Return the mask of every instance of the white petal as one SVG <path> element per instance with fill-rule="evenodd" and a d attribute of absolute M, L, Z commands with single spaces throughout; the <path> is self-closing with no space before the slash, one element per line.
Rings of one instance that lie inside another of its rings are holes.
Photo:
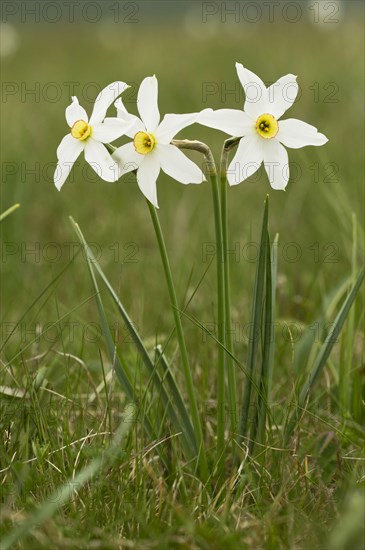
<path fill-rule="evenodd" d="M 145 78 L 142 82 L 139 89 L 137 101 L 137 105 L 140 116 L 148 132 L 155 132 L 160 122 L 160 115 L 158 107 L 158 83 L 157 78 L 154 76 Z"/>
<path fill-rule="evenodd" d="M 103 121 L 106 115 L 107 110 L 109 107 L 117 98 L 123 91 L 129 87 L 126 83 L 120 81 L 116 81 L 111 84 L 103 89 L 98 95 L 95 102 L 92 114 L 90 120 L 90 126 Z"/>
<path fill-rule="evenodd" d="M 118 163 L 120 169 L 119 176 L 120 177 L 125 174 L 134 170 L 137 170 L 141 163 L 144 158 L 144 155 L 138 153 L 135 149 L 133 143 L 129 143 L 122 146 L 115 150 L 112 154 L 112 159 Z"/>
<path fill-rule="evenodd" d="M 69 126 L 71 128 L 77 120 L 83 120 L 88 123 L 88 116 L 84 108 L 80 106 L 77 97 L 73 95 L 72 99 L 72 103 L 66 108 L 66 119 Z"/>
<path fill-rule="evenodd" d="M 85 159 L 100 177 L 106 181 L 113 182 L 117 180 L 119 176 L 119 169 L 117 163 L 112 158 L 105 146 L 92 138 L 89 138 L 85 143 Z"/>
<path fill-rule="evenodd" d="M 256 118 L 267 111 L 267 90 L 265 85 L 259 77 L 252 72 L 245 68 L 240 63 L 236 63 L 236 68 L 239 79 L 245 91 L 246 99 L 244 109 L 248 114 Z"/>
<path fill-rule="evenodd" d="M 123 120 L 120 118 L 106 118 L 103 122 L 95 124 L 92 128 L 92 136 L 94 139 L 103 143 L 109 143 L 122 136 L 126 134 L 126 132 L 131 126 L 131 122 Z"/>
<path fill-rule="evenodd" d="M 259 169 L 263 160 L 263 150 L 262 141 L 264 140 L 257 135 L 244 137 L 240 141 L 235 155 L 227 171 L 227 177 L 228 181 L 231 186 L 236 185 L 248 178 Z"/>
<path fill-rule="evenodd" d="M 217 129 L 225 132 L 231 136 L 240 137 L 244 135 L 249 135 L 255 133 L 255 121 L 248 114 L 243 112 L 243 111 L 231 109 L 221 109 L 214 111 L 211 109 L 206 109 L 200 113 L 197 122 L 202 125 Z"/>
<path fill-rule="evenodd" d="M 59 161 L 56 168 L 54 175 L 54 183 L 58 190 L 60 190 L 69 175 L 74 163 L 84 148 L 84 146 L 82 142 L 73 138 L 69 133 L 63 139 L 58 147 L 57 154 Z"/>
<path fill-rule="evenodd" d="M 129 113 L 128 112 L 123 102 L 123 101 L 122 97 L 120 97 L 114 102 L 114 106 L 117 108 L 118 114 L 119 116 L 119 110 L 121 115 L 129 115 Z M 131 116 L 136 116 L 134 115 L 130 115 Z"/>
<path fill-rule="evenodd" d="M 118 117 L 127 122 L 130 122 L 131 126 L 129 130 L 126 131 L 126 135 L 129 137 L 134 137 L 135 134 L 140 131 L 145 131 L 145 127 L 142 121 L 136 116 L 132 114 L 128 113 L 125 107 L 121 98 L 117 98 L 119 99 L 115 102 L 115 106 L 117 109 Z"/>
<path fill-rule="evenodd" d="M 145 156 L 137 172 L 137 179 L 138 185 L 140 189 L 147 199 L 158 209 L 157 196 L 157 190 L 156 183 L 160 170 L 160 163 L 157 155 L 152 153 Z"/>
<path fill-rule="evenodd" d="M 159 143 L 165 144 L 169 144 L 174 137 L 178 132 L 196 122 L 198 117 L 198 113 L 190 113 L 188 114 L 167 114 L 162 121 L 155 133 L 157 139 Z"/>
<path fill-rule="evenodd" d="M 288 74 L 282 77 L 276 82 L 270 86 L 267 90 L 268 112 L 276 118 L 280 118 L 293 104 L 298 94 L 299 87 L 297 81 L 297 77 L 292 74 Z"/>
<path fill-rule="evenodd" d="M 283 190 L 286 188 L 289 178 L 289 164 L 287 150 L 275 139 L 270 140 L 266 140 L 263 147 L 265 167 L 272 189 Z"/>
<path fill-rule="evenodd" d="M 76 148 L 78 143 L 79 145 L 81 142 L 73 137 L 69 132 L 61 141 L 57 149 L 57 158 L 60 159 L 64 158 L 68 159 Z"/>
<path fill-rule="evenodd" d="M 54 175 L 54 181 L 56 188 L 60 191 L 62 187 L 69 175 L 72 169 L 74 162 L 63 161 L 59 161 L 56 167 Z"/>
<path fill-rule="evenodd" d="M 279 121 L 279 130 L 276 138 L 287 147 L 296 149 L 310 145 L 315 146 L 321 146 L 328 142 L 328 138 L 323 134 L 319 133 L 315 127 L 302 121 L 295 119 L 288 119 L 283 121 Z"/>
<path fill-rule="evenodd" d="M 168 145 L 161 145 L 163 144 L 157 146 L 156 151 L 163 171 L 171 177 L 184 184 L 194 183 L 199 184 L 206 180 L 205 176 L 198 166 L 184 155 L 176 146 L 167 144 Z"/>

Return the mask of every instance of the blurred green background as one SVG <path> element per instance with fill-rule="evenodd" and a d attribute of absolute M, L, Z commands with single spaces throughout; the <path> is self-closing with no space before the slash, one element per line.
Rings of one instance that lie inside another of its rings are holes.
<path fill-rule="evenodd" d="M 16 528 L 33 504 L 47 502 L 48 495 L 104 448 L 108 439 L 85 440 L 103 425 L 112 433 L 127 399 L 112 376 L 112 363 L 107 356 L 86 261 L 77 253 L 77 240 L 68 217 L 72 216 L 78 223 L 151 352 L 156 341 L 164 345 L 174 326 L 157 245 L 147 206 L 133 175 L 113 184 L 99 180 L 81 157 L 59 194 L 53 183 L 57 146 L 68 131 L 64 113 L 73 93 L 90 114 L 97 92 L 115 80 L 127 81 L 132 87 L 123 95 L 127 109 L 136 114 L 136 90 L 145 76 L 158 76 L 160 114 L 194 112 L 207 107 L 242 109 L 244 99 L 234 66 L 239 61 L 270 84 L 289 72 L 298 75 L 300 96 L 284 118 L 297 118 L 314 125 L 330 139 L 324 147 L 289 150 L 291 177 L 286 192 L 272 191 L 264 171 L 229 190 L 232 307 L 235 355 L 245 364 L 253 285 L 264 200 L 270 194 L 270 234 L 279 233 L 276 349 L 271 408 L 274 420 L 270 425 L 265 472 L 257 487 L 256 462 L 241 471 L 242 487 L 226 509 L 214 498 L 206 505 L 200 484 L 188 472 L 186 498 L 176 498 L 175 489 L 160 490 L 165 481 L 152 452 L 147 468 L 144 449 L 151 443 L 137 428 L 127 447 L 131 462 L 143 450 L 142 465 L 108 471 L 42 527 L 20 548 L 120 548 L 125 539 L 140 539 L 130 548 L 329 548 L 345 550 L 362 547 L 361 518 L 363 470 L 363 432 L 340 402 L 341 369 L 345 364 L 362 417 L 363 363 L 363 300 L 358 300 L 334 349 L 292 448 L 284 451 L 280 435 L 294 386 L 312 365 L 323 322 L 332 321 L 346 290 L 344 283 L 364 260 L 364 138 L 363 125 L 364 59 L 363 2 L 326 1 L 240 2 L 119 1 L 36 2 L 4 0 L 1 4 L 1 212 L 17 202 L 22 206 L 1 224 L 1 340 L 8 339 L 2 350 L 1 391 L 11 397 L 17 387 L 26 395 L 9 414 L 5 397 L 1 416 L 4 438 L 0 458 L 3 463 L 2 487 L 6 498 L 5 529 Z M 184 186 L 161 173 L 158 183 L 160 217 L 181 304 L 199 287 L 187 311 L 211 329 L 216 319 L 216 274 L 210 251 L 215 238 L 210 184 Z M 195 324 L 184 318 L 188 351 L 209 453 L 214 454 L 216 427 L 213 415 L 216 401 L 217 347 Z M 123 362 L 161 436 L 167 429 L 157 393 L 148 391 L 143 365 L 105 291 L 101 290 L 109 322 Z M 225 134 L 194 124 L 178 137 L 203 140 L 210 145 L 218 162 Z M 175 338 L 171 338 L 166 354 L 185 397 Z M 174 443 L 168 450 L 177 472 L 176 491 L 180 491 L 180 453 Z M 241 403 L 243 374 L 238 372 L 237 395 Z M 129 492 L 138 500 L 125 502 Z M 109 378 L 104 387 L 104 368 Z M 200 164 L 199 154 L 191 157 Z"/>
<path fill-rule="evenodd" d="M 79 223 L 87 239 L 96 244 L 101 263 L 144 337 L 154 337 L 172 328 L 167 292 L 163 282 L 159 257 L 145 201 L 132 176 L 113 185 L 99 180 L 82 158 L 59 194 L 53 184 L 57 145 L 68 130 L 64 115 L 72 90 L 89 113 L 99 90 L 115 80 L 124 80 L 133 86 L 124 96 L 127 108 L 136 113 L 136 90 L 144 77 L 154 74 L 158 77 L 160 113 L 191 112 L 207 108 L 242 108 L 244 98 L 234 69 L 237 60 L 258 74 L 268 85 L 286 73 L 297 73 L 301 96 L 284 118 L 298 118 L 314 125 L 330 139 L 325 147 L 290 150 L 291 179 L 285 193 L 272 191 L 264 172 L 229 190 L 230 243 L 232 250 L 232 294 L 234 322 L 247 324 L 256 254 L 255 244 L 258 240 L 264 198 L 269 192 L 271 234 L 279 233 L 279 317 L 309 323 L 321 313 L 325 298 L 350 272 L 353 212 L 361 228 L 363 220 L 363 89 L 364 85 L 362 3 L 333 3 L 323 11 L 323 3 L 281 2 L 275 7 L 253 2 L 82 2 L 75 6 L 73 23 L 63 3 L 61 14 L 47 1 L 38 21 L 28 12 L 32 3 L 11 3 L 3 12 L 2 35 L 2 210 L 19 201 L 21 208 L 2 225 L 2 321 L 16 322 L 28 306 L 70 259 L 71 243 L 77 241 L 67 217 L 72 215 Z M 161 223 L 164 229 L 180 298 L 194 289 L 208 264 L 203 250 L 215 239 L 210 185 L 183 186 L 161 173 L 158 184 Z M 76 318 L 97 322 L 97 313 L 92 299 L 84 303 L 92 294 L 85 262 L 79 257 L 57 284 L 57 295 L 33 312 L 29 322 L 41 326 L 76 308 Z M 204 323 L 215 320 L 215 273 L 214 262 L 189 309 Z M 181 132 L 180 137 L 207 141 L 218 161 L 225 134 L 196 125 Z M 362 257 L 361 232 L 358 253 Z M 13 342 L 19 346 L 19 333 Z"/>

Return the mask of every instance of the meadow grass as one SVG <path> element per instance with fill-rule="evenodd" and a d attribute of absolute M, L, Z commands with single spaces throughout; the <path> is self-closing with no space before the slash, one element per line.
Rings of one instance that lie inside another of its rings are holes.
<path fill-rule="evenodd" d="M 181 30 L 141 26 L 115 38 L 115 48 L 87 47 L 90 29 L 63 29 L 63 41 L 48 27 L 21 31 L 21 52 L 4 62 L 5 81 L 20 83 L 79 82 L 98 82 L 100 87 L 118 78 L 139 84 L 146 75 L 156 74 L 160 84 L 160 112 L 193 112 L 207 106 L 240 108 L 243 98 L 221 92 L 235 87 L 234 61 L 240 61 L 270 82 L 289 72 L 298 73 L 303 93 L 289 114 L 314 124 L 331 139 L 325 147 L 290 151 L 290 161 L 301 167 L 301 177 L 289 183 L 286 193 L 272 192 L 264 174 L 227 191 L 233 336 L 231 362 L 235 366 L 237 411 L 241 411 L 247 391 L 252 391 L 244 438 L 231 431 L 232 410 L 225 410 L 221 425 L 217 416 L 217 363 L 222 350 L 217 339 L 213 207 L 209 185 L 183 187 L 162 174 L 158 183 L 161 223 L 173 272 L 208 463 L 208 478 L 200 473 L 195 457 L 194 429 L 171 306 L 148 208 L 132 177 L 113 185 L 83 178 L 83 161 L 58 195 L 51 180 L 56 147 L 67 130 L 63 112 L 70 99 L 66 94 L 57 102 L 11 95 L 2 109 L 4 130 L 2 156 L 15 173 L 3 172 L 3 209 L 20 202 L 21 207 L 1 221 L 3 256 L 2 269 L 1 422 L 3 441 L 1 452 L 2 538 L 10 548 L 174 548 L 363 549 L 364 481 L 364 296 L 361 288 L 338 336 L 330 335 L 363 266 L 364 241 L 361 100 L 363 94 L 361 25 L 351 19 L 336 31 L 324 33 L 307 25 L 267 26 L 257 35 L 255 30 L 195 41 Z M 218 161 L 225 134 L 194 125 L 183 136 L 209 143 Z M 264 324 L 275 319 L 275 349 L 269 345 L 272 333 L 256 342 L 248 327 L 254 314 Z M 223 423 L 225 447 L 221 473 L 217 472 L 217 433 Z M 68 216 L 74 217 L 99 264 L 89 255 Z M 270 193 L 268 234 L 263 220 L 265 194 Z M 257 256 L 259 241 L 272 243 L 264 258 Z M 328 102 L 328 83 L 335 83 L 335 102 Z M 206 83 L 215 83 L 217 92 L 206 97 Z M 145 56 L 144 44 L 153 44 L 154 56 Z M 37 169 L 39 162 L 40 178 L 23 170 Z M 246 373 L 251 372 L 252 388 L 248 390 Z M 254 294 L 258 310 L 251 311 Z M 332 351 L 327 358 L 326 337 Z M 199 163 L 199 154 L 187 153 Z M 264 365 L 262 377 L 255 369 Z"/>

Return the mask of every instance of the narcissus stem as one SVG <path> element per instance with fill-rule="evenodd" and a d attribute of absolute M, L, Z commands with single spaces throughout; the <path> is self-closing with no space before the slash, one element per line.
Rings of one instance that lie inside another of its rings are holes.
<path fill-rule="evenodd" d="M 227 168 L 229 151 L 238 144 L 240 138 L 232 138 L 225 141 L 222 151 L 220 166 L 221 192 L 221 214 L 223 242 L 224 289 L 225 301 L 225 329 L 226 347 L 229 353 L 226 354 L 226 365 L 228 384 L 228 398 L 232 437 L 236 434 L 237 426 L 236 380 L 235 367 L 232 358 L 234 351 L 232 335 L 232 330 L 230 284 L 230 277 L 228 245 L 228 228 L 227 205 Z"/>

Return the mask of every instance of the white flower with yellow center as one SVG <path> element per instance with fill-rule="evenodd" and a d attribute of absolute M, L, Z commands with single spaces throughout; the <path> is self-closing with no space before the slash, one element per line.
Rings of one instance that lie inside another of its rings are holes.
<path fill-rule="evenodd" d="M 77 97 L 72 97 L 72 102 L 66 109 L 66 119 L 71 131 L 62 139 L 57 151 L 58 162 L 54 176 L 54 183 L 59 191 L 62 187 L 79 155 L 84 151 L 85 159 L 100 177 L 109 182 L 115 182 L 119 177 L 119 170 L 104 144 L 109 143 L 123 135 L 131 124 L 116 117 L 105 119 L 107 110 L 120 94 L 129 86 L 123 82 L 116 81 L 102 90 L 96 99 L 90 121 L 84 108 L 80 106 Z"/>
<path fill-rule="evenodd" d="M 145 78 L 139 88 L 137 104 L 140 118 L 127 112 L 120 98 L 115 104 L 120 119 L 133 124 L 125 134 L 134 140 L 118 149 L 111 155 L 118 163 L 120 167 L 120 176 L 132 171 L 137 170 L 137 180 L 139 188 L 146 197 L 154 206 L 158 207 L 156 182 L 161 169 L 171 177 L 184 184 L 194 183 L 198 184 L 205 180 L 204 173 L 175 146 L 171 144 L 171 140 L 178 132 L 197 121 L 198 113 L 182 114 L 166 114 L 160 124 L 160 115 L 158 107 L 158 81 L 154 76 Z"/>
<path fill-rule="evenodd" d="M 296 119 L 280 120 L 281 116 L 291 107 L 295 100 L 298 92 L 298 86 L 295 75 L 290 74 L 281 78 L 274 84 L 267 88 L 260 78 L 250 71 L 244 68 L 242 64 L 236 63 L 237 74 L 245 92 L 246 99 L 243 111 L 231 109 L 223 109 L 215 111 L 209 110 L 202 111 L 198 119 L 199 124 L 224 131 L 232 136 L 241 137 L 236 153 L 227 171 L 227 178 L 230 185 L 235 185 L 245 180 L 259 169 L 263 161 L 271 186 L 275 189 L 285 189 L 289 178 L 289 164 L 287 151 L 284 146 L 295 149 L 310 145 L 319 146 L 325 144 L 328 140 L 323 134 L 319 133 L 315 127 Z"/>

